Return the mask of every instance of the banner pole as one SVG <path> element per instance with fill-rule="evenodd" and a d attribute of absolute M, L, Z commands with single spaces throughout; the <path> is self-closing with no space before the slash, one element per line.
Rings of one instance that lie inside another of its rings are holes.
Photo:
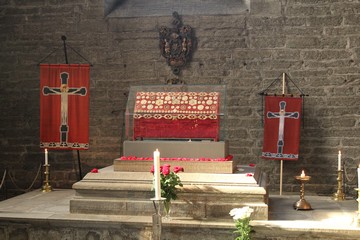
<path fill-rule="evenodd" d="M 66 42 L 66 36 L 62 36 L 61 39 L 63 42 L 64 51 L 65 59 L 66 64 L 68 64 L 67 49 L 66 44 L 65 40 Z"/>
<path fill-rule="evenodd" d="M 281 197 L 282 193 L 282 189 L 283 177 L 283 160 L 280 160 L 280 187 L 279 194 Z"/>
<path fill-rule="evenodd" d="M 282 93 L 284 96 L 285 92 L 285 75 L 286 77 L 285 73 L 283 73 L 282 84 Z"/>
<path fill-rule="evenodd" d="M 81 151 L 77 150 L 77 159 L 78 163 L 79 177 L 79 181 L 82 180 L 82 176 L 81 163 L 80 156 L 80 152 Z"/>
<path fill-rule="evenodd" d="M 283 160 L 280 160 L 280 186 L 279 193 L 280 197 L 282 195 L 283 183 Z M 285 80 L 286 75 L 287 74 L 283 73 L 282 84 L 282 93 L 284 96 L 285 92 L 285 82 L 286 78 Z"/>

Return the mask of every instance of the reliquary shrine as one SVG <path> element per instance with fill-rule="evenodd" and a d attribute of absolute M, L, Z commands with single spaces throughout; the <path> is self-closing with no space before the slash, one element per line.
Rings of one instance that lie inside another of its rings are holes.
<path fill-rule="evenodd" d="M 163 85 L 155 86 L 148 86 L 134 86 L 130 88 L 125 116 L 126 120 L 122 156 L 115 159 L 113 165 L 106 168 L 100 169 L 98 173 L 89 173 L 80 181 L 73 185 L 76 194 L 70 203 L 70 211 L 74 213 L 136 215 L 147 215 L 151 216 L 154 212 L 154 207 L 150 199 L 154 197 L 153 184 L 153 176 L 150 172 L 153 163 L 153 153 L 157 148 L 160 152 L 160 165 L 169 164 L 173 166 L 181 166 L 185 169 L 179 175 L 184 186 L 179 191 L 177 200 L 172 201 L 172 217 L 185 217 L 193 219 L 207 219 L 211 218 L 228 219 L 230 210 L 235 207 L 250 206 L 254 209 L 253 218 L 263 220 L 268 218 L 268 196 L 266 175 L 256 167 L 238 164 L 229 153 L 225 134 L 226 130 L 226 87 L 222 85 Z"/>
<path fill-rule="evenodd" d="M 228 155 L 228 145 L 225 139 L 226 120 L 225 115 L 226 89 L 225 85 L 162 85 L 160 86 L 135 86 L 130 89 L 126 113 L 126 139 L 123 146 L 123 157 L 115 160 L 114 165 L 116 171 L 145 171 L 151 168 L 152 161 L 150 161 L 154 150 L 158 149 L 161 154 L 162 163 L 167 163 L 173 165 L 182 165 L 188 172 L 233 173 L 236 164 L 232 161 L 232 157 Z"/>

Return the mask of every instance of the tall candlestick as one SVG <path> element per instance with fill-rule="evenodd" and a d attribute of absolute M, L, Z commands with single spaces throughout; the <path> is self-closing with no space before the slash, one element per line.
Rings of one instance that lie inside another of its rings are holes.
<path fill-rule="evenodd" d="M 338 170 L 340 171 L 342 169 L 341 166 L 341 152 L 339 149 L 338 158 Z"/>
<path fill-rule="evenodd" d="M 45 165 L 48 165 L 48 151 L 49 150 L 45 149 Z"/>
<path fill-rule="evenodd" d="M 358 187 L 360 190 L 360 163 L 357 169 L 358 177 Z M 360 209 L 359 210 L 360 212 Z"/>
<path fill-rule="evenodd" d="M 154 185 L 155 191 L 155 198 L 156 200 L 160 200 L 161 199 L 161 195 L 160 178 L 160 153 L 157 148 L 155 152 L 154 150 L 154 171 L 155 187 Z"/>

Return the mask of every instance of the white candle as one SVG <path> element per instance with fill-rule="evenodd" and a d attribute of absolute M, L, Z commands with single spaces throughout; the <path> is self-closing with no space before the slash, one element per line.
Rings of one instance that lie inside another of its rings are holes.
<path fill-rule="evenodd" d="M 360 163 L 357 169 L 358 177 L 358 187 L 360 190 Z"/>
<path fill-rule="evenodd" d="M 338 169 L 340 172 L 341 168 L 341 152 L 339 149 L 338 158 Z"/>
<path fill-rule="evenodd" d="M 45 165 L 48 165 L 48 151 L 49 150 L 45 149 Z"/>
<path fill-rule="evenodd" d="M 155 187 L 154 185 L 155 191 L 155 200 L 159 200 L 161 199 L 161 195 L 160 178 L 160 153 L 157 148 L 155 152 L 154 150 L 154 181 Z"/>
<path fill-rule="evenodd" d="M 300 176 L 302 178 L 306 177 L 305 176 L 305 173 L 303 169 L 302 172 Z"/>

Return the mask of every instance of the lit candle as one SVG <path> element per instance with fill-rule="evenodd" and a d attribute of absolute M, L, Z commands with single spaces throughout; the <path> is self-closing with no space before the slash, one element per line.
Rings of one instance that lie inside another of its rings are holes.
<path fill-rule="evenodd" d="M 160 178 L 160 153 L 157 148 L 155 152 L 154 150 L 154 177 L 155 187 L 154 185 L 155 191 L 155 198 L 156 200 L 160 200 L 161 199 L 161 195 Z"/>
<path fill-rule="evenodd" d="M 305 176 L 305 173 L 303 169 L 302 172 L 300 176 L 302 178 L 306 177 Z"/>
<path fill-rule="evenodd" d="M 48 151 L 49 150 L 45 149 L 45 165 L 48 165 Z"/>
<path fill-rule="evenodd" d="M 340 172 L 341 168 L 341 152 L 339 149 L 338 158 L 338 169 Z"/>

